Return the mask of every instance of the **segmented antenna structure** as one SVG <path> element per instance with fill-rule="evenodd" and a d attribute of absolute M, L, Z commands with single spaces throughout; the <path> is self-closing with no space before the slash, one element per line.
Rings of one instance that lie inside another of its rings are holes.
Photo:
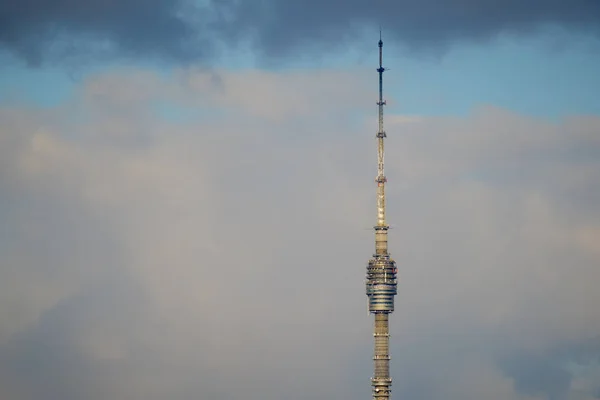
<path fill-rule="evenodd" d="M 383 73 L 385 69 L 382 65 L 382 55 L 383 43 L 380 30 L 379 51 L 379 66 L 378 70 L 379 78 L 378 124 L 378 131 L 376 135 L 378 146 L 378 173 L 375 180 L 377 185 L 377 223 L 374 227 L 375 233 L 375 253 L 368 263 L 366 278 L 366 294 L 368 298 L 368 305 L 369 313 L 374 314 L 374 373 L 371 379 L 372 395 L 374 400 L 386 400 L 390 398 L 392 382 L 389 370 L 390 357 L 389 352 L 389 314 L 394 311 L 394 297 L 397 293 L 397 271 L 396 264 L 388 252 L 388 226 L 386 220 L 385 185 L 387 181 L 384 172 L 384 139 L 386 135 L 383 123 L 383 107 L 387 104 L 383 99 Z"/>

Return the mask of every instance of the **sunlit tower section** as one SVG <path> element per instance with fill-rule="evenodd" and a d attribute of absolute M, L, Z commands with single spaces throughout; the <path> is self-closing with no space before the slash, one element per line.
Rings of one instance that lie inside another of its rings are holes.
<path fill-rule="evenodd" d="M 378 174 L 375 180 L 377 184 L 377 223 L 374 227 L 375 233 L 375 253 L 368 263 L 366 279 L 366 293 L 368 297 L 368 304 L 369 312 L 375 316 L 374 329 L 374 374 L 371 380 L 373 400 L 386 400 L 390 398 L 392 381 L 389 371 L 389 314 L 394 311 L 394 297 L 397 292 L 397 282 L 396 278 L 397 270 L 395 261 L 388 254 L 387 238 L 389 227 L 386 222 L 385 187 L 387 180 L 384 173 L 384 139 L 386 135 L 383 124 L 383 108 L 386 103 L 383 99 L 383 73 L 385 69 L 382 65 L 382 52 L 383 44 L 380 31 L 379 50 L 379 66 L 378 70 L 379 76 L 378 129 L 376 136 L 378 145 Z"/>

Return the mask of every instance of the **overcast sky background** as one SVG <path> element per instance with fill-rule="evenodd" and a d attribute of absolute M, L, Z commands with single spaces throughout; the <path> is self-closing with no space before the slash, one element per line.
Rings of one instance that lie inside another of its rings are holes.
<path fill-rule="evenodd" d="M 369 398 L 372 369 L 372 316 L 368 316 L 364 284 L 365 267 L 374 247 L 376 149 L 377 47 L 379 23 L 383 26 L 385 46 L 386 154 L 391 252 L 399 266 L 399 292 L 390 325 L 394 399 L 583 400 L 600 399 L 600 108 L 600 3 L 593 1 L 361 1 L 182 1 L 0 0 L 0 398 L 10 400 L 127 400 Z"/>

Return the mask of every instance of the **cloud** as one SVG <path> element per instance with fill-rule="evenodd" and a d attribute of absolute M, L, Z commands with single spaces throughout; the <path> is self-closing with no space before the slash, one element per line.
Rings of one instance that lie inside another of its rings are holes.
<path fill-rule="evenodd" d="M 319 71 L 312 74 L 235 73 L 180 70 L 169 80 L 143 71 L 117 72 L 90 77 L 69 102 L 52 109 L 2 109 L 0 137 L 0 216 L 3 221 L 0 238 L 0 396 L 9 400 L 103 398 L 186 399 L 192 396 L 247 399 L 344 397 L 355 400 L 369 395 L 372 338 L 363 283 L 365 264 L 373 250 L 374 117 L 357 112 L 367 94 L 338 96 L 339 89 L 363 78 L 360 72 Z M 597 118 L 576 116 L 553 124 L 488 106 L 464 118 L 389 117 L 386 167 L 389 183 L 390 247 L 401 271 L 397 310 L 391 317 L 394 396 L 417 398 L 522 398 L 590 399 L 597 390 L 594 363 L 599 354 L 595 340 L 600 332 L 597 282 L 598 197 Z M 157 100 L 197 110 L 198 117 L 183 122 L 164 119 L 156 111 Z M 259 105 L 248 94 L 258 82 L 278 90 L 265 92 Z"/>
<path fill-rule="evenodd" d="M 0 4 L 0 42 L 4 47 L 22 57 L 31 65 L 38 65 L 46 59 L 57 61 L 75 57 L 76 61 L 80 62 L 89 56 L 102 57 L 119 55 L 128 58 L 147 57 L 183 61 L 204 56 L 210 53 L 210 40 L 202 34 L 200 27 L 205 21 L 199 16 L 206 12 L 203 7 L 189 4 L 184 1 L 155 0 L 151 1 L 129 0 L 117 2 L 78 1 L 64 0 L 50 2 L 29 0 L 19 3 L 2 0 Z"/>
<path fill-rule="evenodd" d="M 304 46 L 326 50 L 334 47 L 336 43 L 346 44 L 350 40 L 359 38 L 365 27 L 375 27 L 381 23 L 385 28 L 386 37 L 391 37 L 413 49 L 436 48 L 450 44 L 457 40 L 479 41 L 488 39 L 501 32 L 529 33 L 546 24 L 556 24 L 568 29 L 585 30 L 597 33 L 599 24 L 598 13 L 600 5 L 584 0 L 573 3 L 536 1 L 504 1 L 501 6 L 495 1 L 466 2 L 462 1 L 379 1 L 375 2 L 359 1 L 347 1 L 342 5 L 336 0 L 297 2 L 282 0 L 271 0 L 261 3 L 262 8 L 248 2 L 219 2 L 237 4 L 228 7 L 237 28 L 234 32 L 242 31 L 255 36 L 260 49 L 269 55 L 288 55 Z"/>
<path fill-rule="evenodd" d="M 322 53 L 348 44 L 362 35 L 365 29 L 375 28 L 380 24 L 385 25 L 386 35 L 414 50 L 437 49 L 459 40 L 477 41 L 486 40 L 502 32 L 530 33 L 548 24 L 554 24 L 575 31 L 598 33 L 600 9 L 597 2 L 585 0 L 567 2 L 530 0 L 497 2 L 489 0 L 476 2 L 431 0 L 427 1 L 347 1 L 343 3 L 334 0 L 297 2 L 285 0 L 249 1 L 214 0 L 209 1 L 125 0 L 118 2 L 76 1 L 64 0 L 51 2 L 30 0 L 16 4 L 7 0 L 0 1 L 0 44 L 32 65 L 47 61 L 80 64 L 90 58 L 123 57 L 127 59 L 156 59 L 163 62 L 209 61 L 222 46 L 233 47 L 250 44 L 264 57 L 276 59 L 306 51 Z"/>

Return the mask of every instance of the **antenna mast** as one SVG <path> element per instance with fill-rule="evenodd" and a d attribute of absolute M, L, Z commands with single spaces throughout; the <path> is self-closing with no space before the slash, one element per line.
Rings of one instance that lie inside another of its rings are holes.
<path fill-rule="evenodd" d="M 378 174 L 375 180 L 377 184 L 377 223 L 374 227 L 375 233 L 375 253 L 372 259 L 368 261 L 366 280 L 366 293 L 368 297 L 369 312 L 375 314 L 374 333 L 374 374 L 371 380 L 373 400 L 386 400 L 390 399 L 392 380 L 389 373 L 389 314 L 394 311 L 394 297 L 397 292 L 397 282 L 396 278 L 397 270 L 395 261 L 389 257 L 387 242 L 387 235 L 389 227 L 386 222 L 385 185 L 387 181 L 384 172 L 384 139 L 386 135 L 383 123 L 383 108 L 386 103 L 383 99 L 383 73 L 385 69 L 382 65 L 382 53 L 383 43 L 380 30 L 380 39 L 378 43 L 379 51 L 379 66 L 377 70 L 379 75 L 378 128 L 376 136 L 378 144 Z"/>
<path fill-rule="evenodd" d="M 379 51 L 379 68 L 377 69 L 379 76 L 379 101 L 377 102 L 378 108 L 378 132 L 376 136 L 378 139 L 378 175 L 376 181 L 378 183 L 377 204 L 378 211 L 377 226 L 382 228 L 385 227 L 386 232 L 388 227 L 387 227 L 385 219 L 385 185 L 386 179 L 384 173 L 384 139 L 386 135 L 383 124 L 383 108 L 386 103 L 383 99 L 383 73 L 385 69 L 382 65 L 382 54 L 383 42 L 381 36 L 381 28 L 380 31 L 380 39 L 378 43 Z M 385 250 L 387 253 L 387 243 L 385 243 Z"/>

